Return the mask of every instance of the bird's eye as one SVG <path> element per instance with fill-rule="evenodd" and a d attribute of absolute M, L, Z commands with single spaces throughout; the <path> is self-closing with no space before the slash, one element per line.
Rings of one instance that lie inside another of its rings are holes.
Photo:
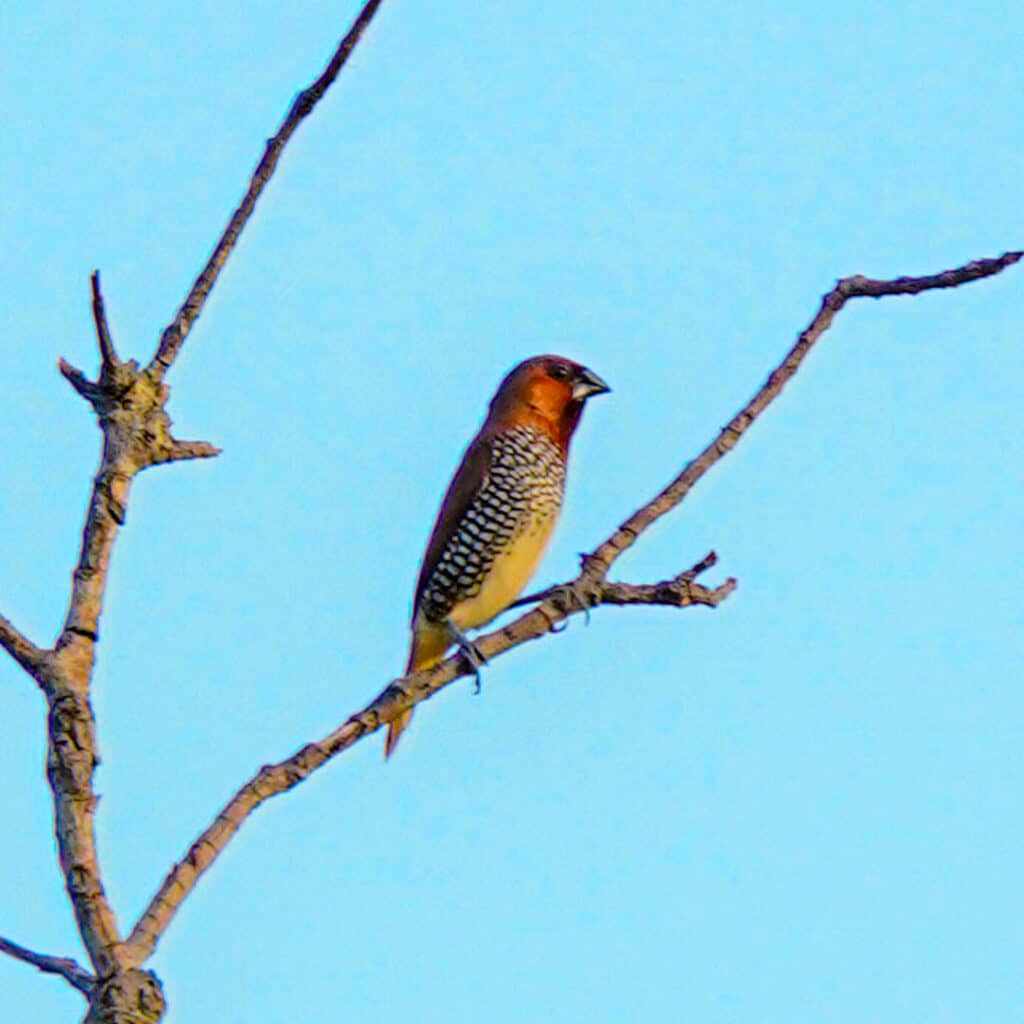
<path fill-rule="evenodd" d="M 570 375 L 570 371 L 567 365 L 559 363 L 549 367 L 548 374 L 552 379 L 561 381 L 567 379 Z"/>

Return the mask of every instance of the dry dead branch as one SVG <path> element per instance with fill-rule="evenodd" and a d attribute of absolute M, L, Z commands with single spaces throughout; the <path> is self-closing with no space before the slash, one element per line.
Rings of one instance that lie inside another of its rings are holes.
<path fill-rule="evenodd" d="M 161 1020 L 165 1007 L 159 979 L 144 967 L 178 909 L 252 812 L 265 801 L 291 789 L 336 756 L 410 707 L 473 671 L 458 653 L 432 670 L 397 679 L 333 731 L 280 762 L 264 766 L 238 790 L 172 869 L 125 939 L 104 889 L 94 830 L 97 800 L 92 783 L 99 751 L 90 693 L 109 565 L 136 475 L 151 466 L 218 455 L 219 449 L 205 441 L 181 441 L 172 436 L 165 380 L 292 135 L 335 81 L 382 2 L 368 0 L 316 82 L 298 95 L 276 134 L 269 141 L 243 197 L 147 365 L 119 358 L 110 329 L 98 272 L 92 275 L 90 293 L 101 369 L 94 380 L 61 359 L 59 371 L 94 410 L 104 438 L 100 463 L 93 481 L 65 621 L 53 648 L 40 648 L 0 615 L 0 645 L 40 687 L 48 706 L 48 779 L 54 802 L 55 832 L 64 883 L 91 966 L 91 973 L 71 960 L 33 952 L 2 938 L 0 951 L 67 981 L 88 999 L 87 1024 L 142 1024 Z M 534 608 L 476 641 L 488 660 L 554 631 L 569 617 L 606 605 L 719 606 L 737 587 L 733 578 L 711 588 L 697 581 L 717 562 L 713 552 L 679 575 L 647 585 L 608 580 L 614 562 L 659 518 L 680 504 L 697 482 L 736 445 L 756 419 L 779 395 L 843 306 L 854 298 L 911 295 L 928 290 L 958 287 L 999 273 L 1021 259 L 1017 251 L 930 275 L 878 281 L 859 276 L 841 279 L 823 299 L 818 312 L 762 386 L 717 435 L 663 490 L 637 509 L 583 560 L 580 573 L 572 580 L 526 599 Z"/>

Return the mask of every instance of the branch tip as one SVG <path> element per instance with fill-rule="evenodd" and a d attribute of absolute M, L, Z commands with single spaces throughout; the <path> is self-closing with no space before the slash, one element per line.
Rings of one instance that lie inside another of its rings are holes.
<path fill-rule="evenodd" d="M 681 579 L 693 580 L 717 564 L 718 560 L 717 553 L 712 550 L 699 561 L 690 568 L 680 575 Z"/>
<path fill-rule="evenodd" d="M 104 301 L 101 289 L 100 274 L 99 270 L 94 270 L 90 277 L 92 297 L 92 310 L 103 369 L 114 368 L 119 362 L 111 335 L 105 309 Z"/>
<path fill-rule="evenodd" d="M 91 403 L 95 402 L 99 394 L 99 386 L 89 380 L 83 372 L 62 358 L 58 358 L 58 370 L 79 395 Z"/>
<path fill-rule="evenodd" d="M 156 352 L 149 365 L 150 370 L 162 376 L 174 362 L 192 326 L 201 313 L 211 292 L 241 233 L 252 214 L 263 190 L 273 174 L 282 152 L 299 125 L 312 111 L 335 80 L 363 35 L 383 0 L 367 0 L 321 74 L 309 87 L 298 94 L 276 134 L 267 142 L 264 153 L 251 177 L 246 193 L 232 214 L 206 264 L 194 282 L 173 320 L 163 332 Z"/>
<path fill-rule="evenodd" d="M 216 457 L 222 453 L 222 449 L 207 442 L 201 441 L 181 441 L 174 439 L 168 451 L 168 461 L 172 462 Z"/>

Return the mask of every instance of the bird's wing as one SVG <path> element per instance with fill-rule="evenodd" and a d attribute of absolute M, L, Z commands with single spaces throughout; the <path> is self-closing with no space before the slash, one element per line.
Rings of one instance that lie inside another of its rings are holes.
<path fill-rule="evenodd" d="M 491 446 L 485 437 L 477 436 L 467 449 L 446 491 L 423 558 L 414 596 L 412 617 L 415 618 L 423 592 L 445 549 L 473 501 L 486 484 L 491 460 Z"/>

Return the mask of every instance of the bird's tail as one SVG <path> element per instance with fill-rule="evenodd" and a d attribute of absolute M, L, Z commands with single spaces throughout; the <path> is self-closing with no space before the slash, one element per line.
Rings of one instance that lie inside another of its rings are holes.
<path fill-rule="evenodd" d="M 445 651 L 452 645 L 447 629 L 443 626 L 431 624 L 414 628 L 413 640 L 406 668 L 406 674 L 425 670 L 437 664 L 443 659 Z M 389 722 L 384 747 L 384 757 L 388 760 L 394 751 L 402 734 L 413 718 L 413 708 L 409 708 Z"/>
<path fill-rule="evenodd" d="M 388 727 L 384 747 L 384 756 L 386 760 L 391 756 L 397 746 L 400 737 L 402 733 L 408 726 L 413 716 L 413 709 L 410 708 L 388 723 Z"/>

